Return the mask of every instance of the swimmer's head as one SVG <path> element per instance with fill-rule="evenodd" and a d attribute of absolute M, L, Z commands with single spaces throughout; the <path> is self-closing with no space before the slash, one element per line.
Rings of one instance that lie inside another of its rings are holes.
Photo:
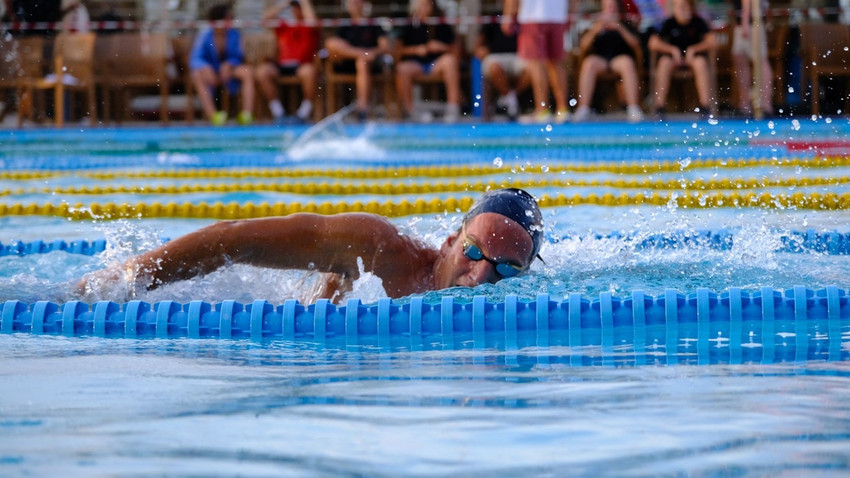
<path fill-rule="evenodd" d="M 472 218 L 483 213 L 494 213 L 502 215 L 522 226 L 532 239 L 533 245 L 531 260 L 538 255 L 543 239 L 543 220 L 541 212 L 534 197 L 524 190 L 516 188 L 508 188 L 489 191 L 476 201 L 463 218 L 463 225 L 467 224 Z"/>

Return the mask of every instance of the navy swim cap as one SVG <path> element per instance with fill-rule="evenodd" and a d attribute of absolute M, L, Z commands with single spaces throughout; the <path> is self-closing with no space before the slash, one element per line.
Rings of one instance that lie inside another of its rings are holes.
<path fill-rule="evenodd" d="M 500 214 L 520 224 L 531 236 L 533 243 L 533 249 L 532 258 L 538 255 L 543 235 L 543 221 L 541 212 L 534 197 L 524 190 L 515 188 L 505 188 L 486 192 L 470 209 L 463 218 L 464 225 L 477 215 L 488 212 Z"/>

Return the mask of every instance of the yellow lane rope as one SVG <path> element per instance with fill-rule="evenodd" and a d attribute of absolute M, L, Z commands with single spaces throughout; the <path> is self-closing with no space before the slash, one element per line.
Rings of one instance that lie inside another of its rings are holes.
<path fill-rule="evenodd" d="M 746 190 L 763 188 L 827 186 L 846 184 L 850 183 L 850 176 L 833 177 L 751 178 L 741 178 L 678 180 L 654 180 L 596 179 L 592 180 L 574 179 L 535 179 L 480 182 L 457 181 L 410 184 L 385 182 L 377 184 L 312 182 L 304 183 L 239 183 L 233 184 L 215 183 L 157 186 L 95 186 L 40 188 L 21 188 L 0 190 L 0 196 L 15 196 L 35 194 L 64 195 L 106 195 L 113 194 L 168 195 L 204 193 L 268 192 L 307 195 L 405 195 L 470 191 L 479 192 L 502 187 L 532 188 L 539 187 L 603 187 L 627 189 L 680 190 L 697 191 L 720 190 Z"/>
<path fill-rule="evenodd" d="M 464 212 L 471 206 L 475 198 L 468 196 L 457 198 L 391 202 L 323 202 L 259 204 L 219 203 L 212 204 L 170 203 L 105 204 L 71 205 L 64 203 L 57 205 L 22 204 L 0 205 L 0 216 L 57 216 L 77 220 L 88 219 L 151 218 L 241 219 L 274 216 L 282 216 L 302 212 L 329 214 L 349 212 L 367 212 L 389 217 L 436 214 L 447 212 Z M 633 206 L 644 205 L 695 208 L 739 207 L 777 209 L 850 210 L 850 193 L 772 194 L 771 193 L 713 193 L 630 195 L 598 194 L 566 196 L 561 194 L 554 196 L 542 195 L 539 201 L 540 207 L 558 207 L 584 205 L 615 206 Z"/>
<path fill-rule="evenodd" d="M 640 162 L 608 161 L 562 164 L 549 164 L 543 160 L 537 160 L 537 164 L 502 165 L 502 167 L 459 165 L 388 167 L 343 169 L 241 168 L 192 169 L 149 171 L 70 171 L 66 170 L 48 171 L 21 171 L 0 173 L 0 180 L 33 180 L 57 177 L 84 177 L 103 180 L 111 180 L 123 178 L 243 178 L 247 177 L 270 178 L 290 178 L 325 177 L 355 179 L 367 179 L 425 177 L 452 177 L 512 173 L 596 173 L 641 174 L 685 171 L 716 168 L 733 169 L 768 166 L 790 168 L 833 168 L 850 166 L 850 156 L 827 156 L 826 157 L 740 158 L 692 159 L 686 166 L 677 161 L 652 161 Z"/>

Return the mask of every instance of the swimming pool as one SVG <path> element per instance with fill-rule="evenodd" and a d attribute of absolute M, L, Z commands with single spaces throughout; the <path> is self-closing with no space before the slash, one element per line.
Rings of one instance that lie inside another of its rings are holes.
<path fill-rule="evenodd" d="M 284 337 L 233 333 L 233 339 L 157 337 L 156 327 L 137 326 L 138 338 L 64 337 L 61 319 L 49 314 L 43 334 L 0 333 L 0 471 L 12 475 L 320 475 L 573 474 L 582 475 L 847 473 L 850 424 L 850 321 L 830 318 L 825 305 L 802 330 L 778 311 L 774 329 L 753 328 L 755 310 L 745 309 L 736 330 L 729 320 L 653 322 L 651 311 L 644 326 L 587 324 L 571 329 L 569 304 L 585 303 L 587 309 L 622 306 L 636 291 L 654 299 L 646 310 L 678 303 L 677 314 L 705 303 L 714 312 L 735 295 L 751 306 L 765 295 L 824 297 L 846 288 L 848 162 L 847 121 L 819 119 L 746 122 L 540 126 L 496 125 L 345 125 L 331 121 L 311 129 L 258 127 L 222 130 L 192 128 L 2 132 L 2 140 L 0 298 L 20 301 L 28 312 L 38 300 L 60 304 L 77 299 L 71 287 L 82 274 L 219 219 L 294 210 L 371 210 L 389 215 L 402 229 L 436 245 L 457 226 L 464 205 L 488 186 L 521 185 L 541 198 L 549 240 L 529 275 L 470 290 L 460 288 L 387 303 L 381 286 L 366 276 L 350 295 L 378 325 L 379 308 L 425 306 L 438 315 L 420 336 L 392 328 L 389 334 L 327 334 L 319 340 L 314 329 Z M 202 300 L 212 308 L 228 299 L 247 307 L 262 299 L 283 314 L 284 303 L 297 298 L 304 314 L 346 315 L 330 305 L 307 307 L 315 275 L 235 267 L 149 292 L 118 284 L 84 300 L 188 303 Z M 518 305 L 516 334 L 475 328 L 477 310 L 504 310 L 506 301 Z M 428 332 L 431 324 L 445 332 L 443 317 L 449 317 L 458 334 Z M 553 309 L 543 334 L 536 311 Z M 448 296 L 453 314 L 440 313 Z"/>

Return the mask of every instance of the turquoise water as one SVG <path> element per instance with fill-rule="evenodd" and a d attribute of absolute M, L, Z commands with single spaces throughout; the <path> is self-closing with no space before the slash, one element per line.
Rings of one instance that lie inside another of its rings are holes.
<path fill-rule="evenodd" d="M 458 340 L 426 342 L 417 348 L 402 343 L 358 345 L 283 341 L 111 339 L 0 334 L 0 476 L 260 476 L 601 475 L 844 476 L 850 467 L 850 362 L 782 354 L 775 363 L 715 361 L 702 366 L 683 356 L 679 365 L 667 365 L 664 351 L 648 349 L 644 365 L 635 365 L 634 351 L 620 347 L 604 362 L 595 347 L 538 346 L 532 337 L 513 349 Z M 65 169 L 67 176 L 0 181 L 0 188 L 46 189 L 0 195 L 0 203 L 222 201 L 402 200 L 374 194 L 311 197 L 265 191 L 144 195 L 125 193 L 78 195 L 55 191 L 64 186 L 140 186 L 246 182 L 304 183 L 308 182 L 379 183 L 384 181 L 340 177 L 216 179 L 134 178 L 95 179 L 80 174 L 89 171 L 196 171 L 200 168 L 395 168 L 408 165 L 481 165 L 492 168 L 485 178 L 397 178 L 403 184 L 454 180 L 579 179 L 843 178 L 850 168 L 785 167 L 780 163 L 816 156 L 810 146 L 840 154 L 850 125 L 845 121 L 798 121 L 564 126 L 548 128 L 495 125 L 331 127 L 282 131 L 263 127 L 219 131 L 202 128 L 0 132 L 0 158 L 6 171 Z M 814 251 L 790 252 L 782 248 L 782 238 L 798 230 L 850 232 L 847 211 L 737 208 L 685 209 L 672 203 L 660 206 L 574 206 L 543 209 L 550 239 L 528 275 L 496 284 L 446 291 L 462 301 L 481 294 L 496 302 L 511 292 L 527 300 L 545 292 L 555 301 L 577 292 L 589 298 L 607 292 L 623 297 L 638 289 L 654 296 L 670 288 L 686 293 L 703 286 L 720 293 L 730 287 L 790 289 L 795 286 L 848 288 L 849 256 Z M 169 219 L 72 221 L 51 217 L 0 217 L 0 242 L 108 239 L 108 252 L 93 257 L 62 252 L 0 257 L 0 300 L 74 300 L 73 284 L 82 275 L 213 221 L 204 219 Z M 237 267 L 151 291 L 132 290 L 124 283 L 103 290 L 97 300 L 267 300 L 277 304 L 294 297 L 309 303 L 310 274 Z M 459 223 L 459 212 L 392 219 L 401 229 L 437 246 Z M 644 247 L 640 241 L 653 235 L 727 230 L 734 244 L 724 250 L 698 244 L 672 248 Z M 665 173 L 556 172 L 561 165 L 614 163 L 641 164 L 651 159 L 678 165 Z M 605 186 L 545 186 L 528 188 L 536 195 L 653 192 Z M 773 158 L 779 163 L 741 168 L 696 168 L 700 158 L 731 160 L 750 157 Z M 774 187 L 757 192 L 847 193 L 846 183 L 823 186 Z M 385 296 L 380 285 L 366 277 L 351 294 L 368 304 Z M 425 192 L 411 198 L 448 198 L 477 192 Z M 850 324 L 841 323 L 842 357 L 850 351 Z M 712 356 L 724 356 L 723 341 L 712 342 Z M 437 303 L 443 293 L 431 293 L 425 299 Z"/>

